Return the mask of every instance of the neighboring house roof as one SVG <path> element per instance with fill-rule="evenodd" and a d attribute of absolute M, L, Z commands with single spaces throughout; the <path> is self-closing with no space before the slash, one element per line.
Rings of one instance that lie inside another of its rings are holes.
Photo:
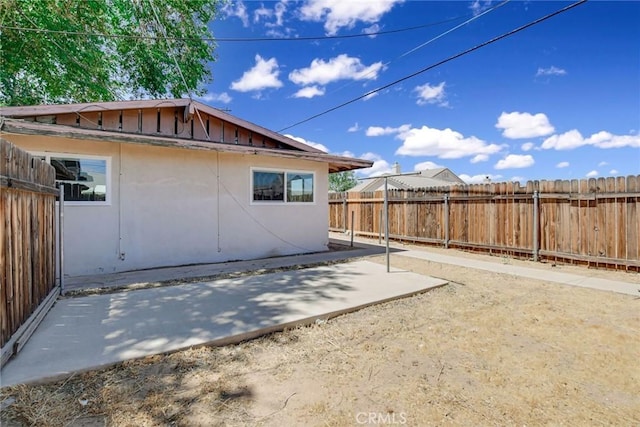
<path fill-rule="evenodd" d="M 464 184 L 464 181 L 447 168 L 439 168 L 421 171 L 417 174 L 396 175 L 387 178 L 387 183 L 388 189 L 414 189 L 449 186 L 459 184 Z M 364 180 L 348 191 L 352 192 L 358 192 L 379 191 L 384 189 L 384 176 L 373 179 Z"/>
<path fill-rule="evenodd" d="M 0 115 L 5 117 L 0 126 L 0 130 L 7 133 L 60 136 L 79 139 L 100 140 L 108 139 L 119 142 L 167 146 L 194 149 L 295 158 L 328 163 L 330 172 L 334 172 L 371 167 L 372 161 L 332 155 L 268 129 L 231 115 L 225 112 L 190 99 L 165 99 L 159 100 L 120 101 L 76 104 L 11 107 L 0 107 Z M 234 126 L 236 130 L 236 141 L 238 129 L 263 138 L 263 146 L 216 141 L 204 128 L 210 118 L 214 118 L 221 123 Z M 164 129 L 158 129 L 156 133 L 136 124 L 136 131 L 123 131 L 123 111 L 128 115 L 125 120 L 138 121 L 142 114 L 155 115 L 157 110 L 159 128 L 161 114 L 166 122 L 180 121 L 184 129 L 189 123 L 191 131 L 172 134 Z M 268 138 L 269 146 L 264 146 L 264 138 Z M 194 131 L 195 126 L 199 132 Z"/>

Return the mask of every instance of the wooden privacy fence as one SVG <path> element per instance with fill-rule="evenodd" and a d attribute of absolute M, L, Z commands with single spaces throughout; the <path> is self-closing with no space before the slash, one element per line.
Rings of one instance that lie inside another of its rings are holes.
<path fill-rule="evenodd" d="M 523 186 L 518 183 L 500 183 L 429 188 L 417 190 L 388 190 L 389 234 L 392 239 L 506 254 L 519 257 L 581 263 L 636 271 L 640 270 L 640 176 L 580 180 L 530 181 Z M 384 231 L 383 203 L 384 191 L 357 193 L 335 193 L 329 195 L 329 226 L 331 231 L 344 231 L 351 228 L 351 212 L 354 212 L 354 234 L 378 238 Z"/>
<path fill-rule="evenodd" d="M 1 361 L 3 365 L 24 343 L 57 296 L 55 254 L 55 202 L 58 191 L 55 187 L 55 171 L 53 167 L 0 138 L 0 270 L 2 279 L 0 289 L 0 331 Z"/>

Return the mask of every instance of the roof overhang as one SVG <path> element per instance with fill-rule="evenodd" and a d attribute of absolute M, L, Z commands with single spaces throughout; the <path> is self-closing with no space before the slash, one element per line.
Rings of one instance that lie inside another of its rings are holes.
<path fill-rule="evenodd" d="M 233 153 L 248 155 L 258 155 L 305 160 L 326 163 L 330 173 L 372 167 L 372 161 L 328 154 L 318 150 L 310 151 L 285 150 L 216 142 L 206 142 L 184 139 L 96 130 L 49 124 L 6 118 L 1 118 L 0 128 L 1 134 L 39 135 L 87 140 L 118 142 L 176 148 Z"/>
<path fill-rule="evenodd" d="M 198 112 L 205 113 L 253 132 L 258 133 L 302 151 L 323 153 L 323 151 L 271 130 L 239 118 L 224 111 L 187 98 L 177 99 L 159 99 L 103 102 L 68 104 L 59 104 L 7 107 L 0 107 L 0 116 L 15 118 L 22 118 L 74 113 L 78 114 L 109 111 L 175 107 L 184 109 L 184 120 L 190 119 L 194 120 L 196 124 L 201 125 L 200 118 Z"/>

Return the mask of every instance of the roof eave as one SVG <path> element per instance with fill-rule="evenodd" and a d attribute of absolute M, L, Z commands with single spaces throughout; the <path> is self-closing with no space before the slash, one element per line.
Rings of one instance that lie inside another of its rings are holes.
<path fill-rule="evenodd" d="M 57 104 L 11 107 L 0 107 L 0 116 L 16 118 L 22 118 L 35 116 L 77 113 L 102 112 L 106 111 L 140 109 L 168 107 L 184 107 L 197 115 L 195 109 L 233 124 L 264 135 L 281 143 L 288 145 L 301 151 L 323 153 L 323 151 L 248 121 L 241 119 L 226 112 L 197 101 L 193 101 L 187 98 L 178 99 L 163 99 L 101 102 L 70 104 Z"/>
<path fill-rule="evenodd" d="M 0 126 L 2 133 L 10 134 L 39 135 L 77 139 L 119 142 L 177 148 L 199 150 L 213 151 L 243 154 L 262 155 L 274 157 L 291 158 L 327 163 L 329 172 L 338 172 L 371 167 L 373 162 L 366 160 L 333 155 L 322 152 L 311 152 L 268 148 L 231 144 L 219 142 L 206 142 L 184 139 L 96 130 L 31 122 L 21 120 L 4 118 Z"/>

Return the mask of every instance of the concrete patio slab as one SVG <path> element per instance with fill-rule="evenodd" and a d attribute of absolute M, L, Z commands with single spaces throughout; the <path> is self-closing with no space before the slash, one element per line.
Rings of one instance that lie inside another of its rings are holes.
<path fill-rule="evenodd" d="M 312 322 L 319 318 L 328 318 L 381 302 L 419 293 L 444 285 L 445 281 L 395 269 L 387 274 L 384 266 L 366 261 L 348 263 L 268 274 L 104 294 L 62 299 L 57 302 L 20 353 L 2 369 L 0 381 L 2 386 L 67 376 L 72 372 L 92 369 L 128 359 L 177 350 L 203 344 L 221 345 L 238 342 L 288 327 Z"/>

